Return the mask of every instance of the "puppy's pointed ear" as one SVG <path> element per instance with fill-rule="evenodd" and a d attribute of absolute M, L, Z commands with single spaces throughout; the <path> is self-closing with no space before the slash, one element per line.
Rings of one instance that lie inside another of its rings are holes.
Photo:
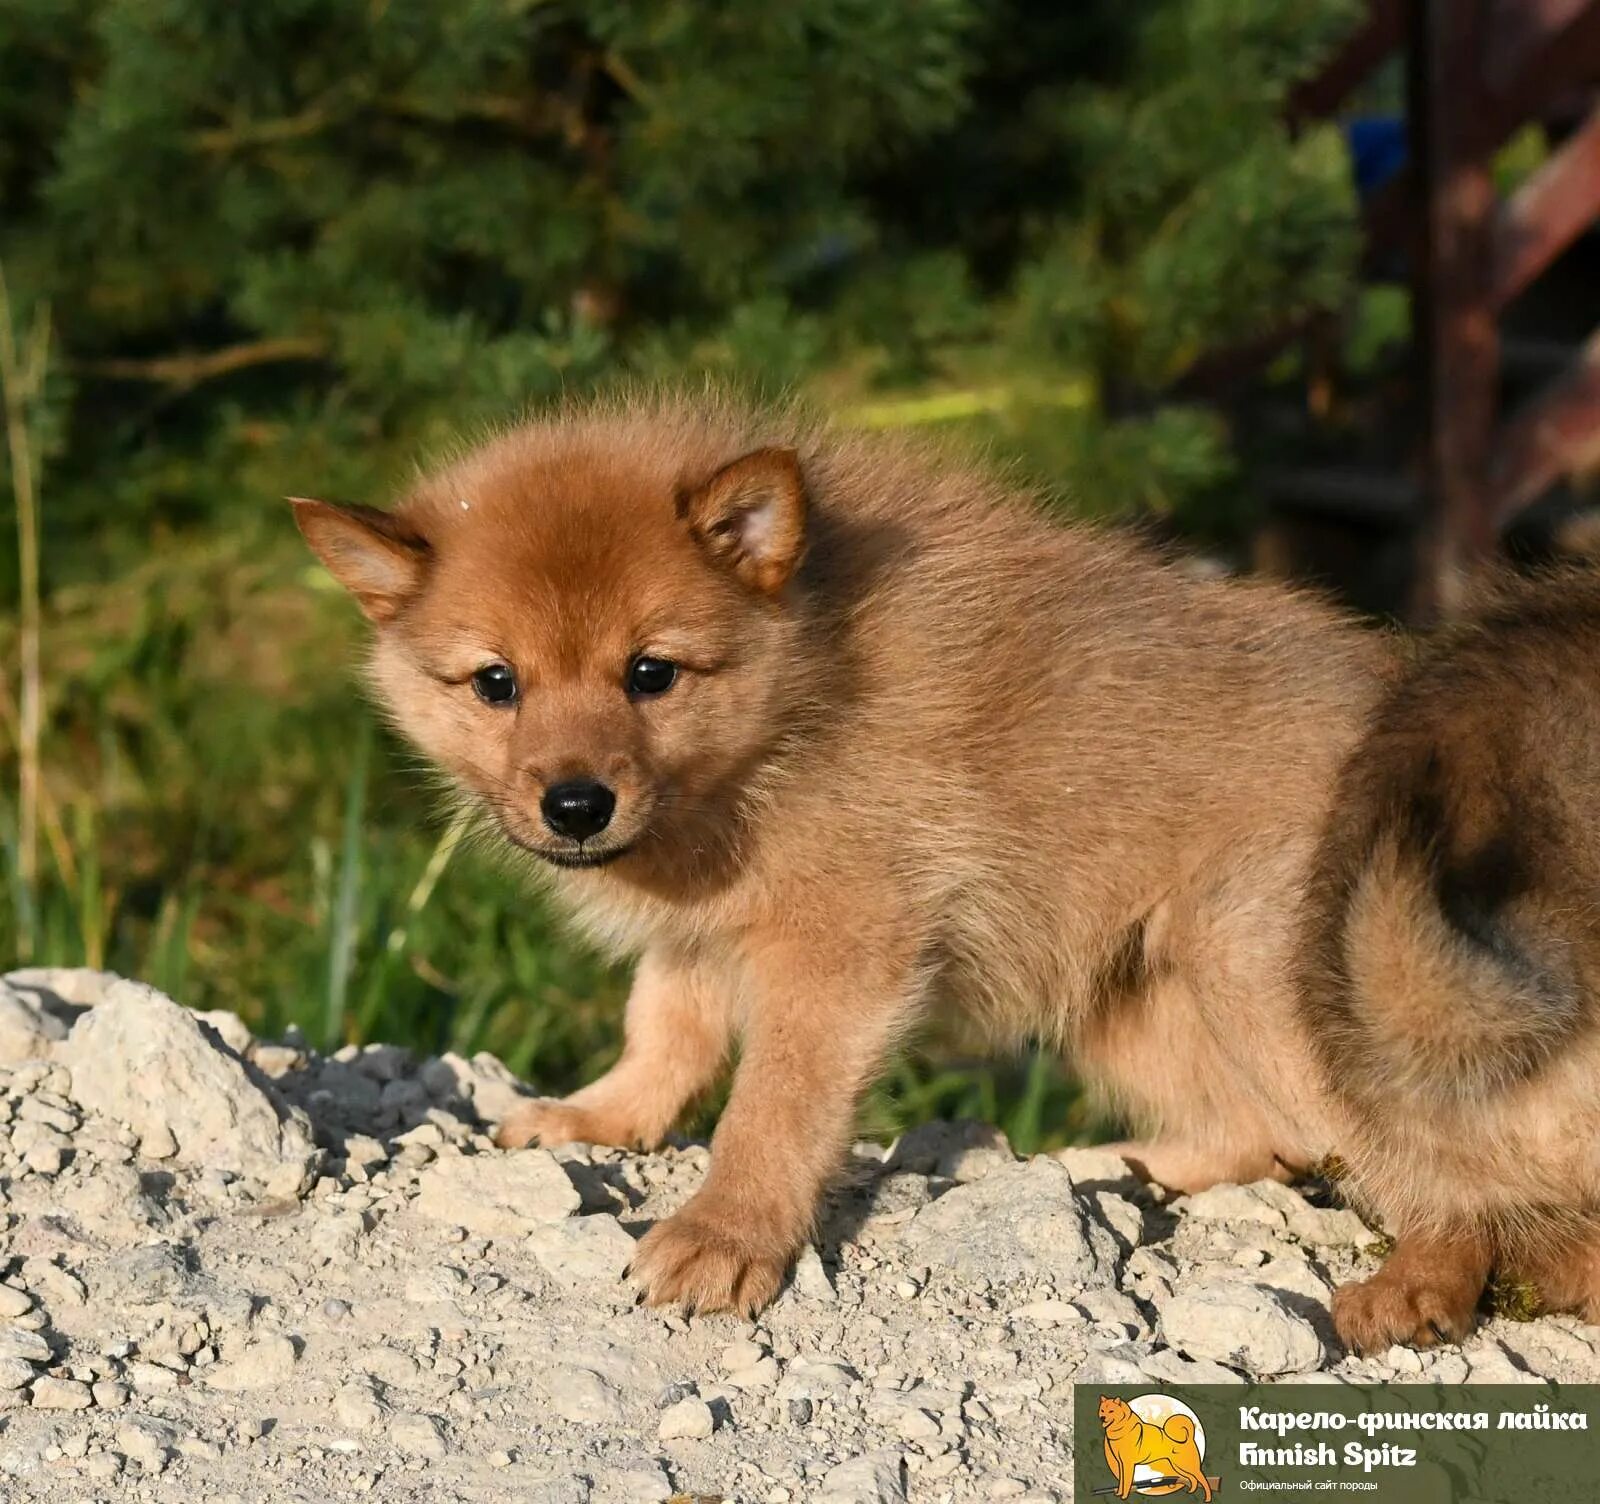
<path fill-rule="evenodd" d="M 305 498 L 289 498 L 300 531 L 331 574 L 351 593 L 368 619 L 378 625 L 389 621 L 420 588 L 427 561 L 427 544 L 402 528 L 391 514 L 365 506 L 341 507 Z"/>
<path fill-rule="evenodd" d="M 701 548 L 715 561 L 726 567 L 748 588 L 774 597 L 792 576 L 804 553 L 808 504 L 804 480 L 795 450 L 784 448 L 762 448 L 733 461 L 697 487 L 680 490 L 677 500 L 678 512 Z"/>

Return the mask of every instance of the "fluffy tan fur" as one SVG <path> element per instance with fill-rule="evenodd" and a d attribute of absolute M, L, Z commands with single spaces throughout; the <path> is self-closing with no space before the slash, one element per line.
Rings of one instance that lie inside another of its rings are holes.
<path fill-rule="evenodd" d="M 650 1299 L 752 1311 L 772 1296 L 805 1238 L 863 1092 L 894 1043 L 938 1005 L 962 1008 L 1002 1043 L 1034 1036 L 1054 1043 L 1150 1136 L 1126 1151 L 1164 1184 L 1187 1188 L 1306 1166 L 1335 1146 L 1337 1105 L 1319 1087 L 1293 1002 L 1296 917 L 1330 783 L 1381 688 L 1388 648 L 1323 605 L 1275 586 L 1194 581 L 1127 538 L 1049 522 L 1033 503 L 966 465 L 893 441 L 842 433 L 786 413 L 668 397 L 569 410 L 512 430 L 425 479 L 390 517 L 300 503 L 305 535 L 378 624 L 371 678 L 398 723 L 521 847 L 560 864 L 576 852 L 539 821 L 540 794 L 555 778 L 598 776 L 618 794 L 613 824 L 578 855 L 603 865 L 548 873 L 556 900 L 592 939 L 640 959 L 619 1066 L 566 1101 L 532 1101 L 501 1126 L 501 1141 L 655 1143 L 740 1044 L 738 1066 L 703 1190 L 642 1242 L 634 1268 Z M 645 701 L 623 692 L 628 660 L 643 651 L 683 666 L 671 691 Z M 524 692 L 513 708 L 482 704 L 468 680 L 491 660 L 514 668 Z"/>
<path fill-rule="evenodd" d="M 1306 1029 L 1348 1114 L 1350 1182 L 1400 1238 L 1395 1252 L 1376 1279 L 1338 1292 L 1334 1316 L 1342 1337 L 1359 1348 L 1456 1337 L 1468 1328 L 1491 1267 L 1538 1284 L 1548 1302 L 1600 1320 L 1600 848 L 1600 574 L 1574 571 L 1559 578 L 1502 584 L 1487 594 L 1467 621 L 1428 644 L 1386 699 L 1340 777 L 1307 915 Z"/>

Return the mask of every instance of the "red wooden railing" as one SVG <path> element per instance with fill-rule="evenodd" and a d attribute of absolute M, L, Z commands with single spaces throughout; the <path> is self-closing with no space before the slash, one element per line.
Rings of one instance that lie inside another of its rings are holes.
<path fill-rule="evenodd" d="M 1403 47 L 1408 64 L 1408 166 L 1368 203 L 1364 226 L 1374 250 L 1403 243 L 1409 251 L 1419 372 L 1423 387 L 1422 504 L 1413 614 L 1425 618 L 1449 612 L 1472 565 L 1494 551 L 1505 526 L 1563 476 L 1600 461 L 1600 332 L 1590 339 L 1567 371 L 1506 417 L 1498 412 L 1501 313 L 1600 215 L 1600 107 L 1592 103 L 1600 76 L 1600 0 L 1370 0 L 1364 21 L 1322 72 L 1294 93 L 1290 112 L 1301 118 L 1331 113 L 1384 60 Z M 1520 126 L 1575 104 L 1589 113 L 1538 171 L 1504 202 L 1495 193 L 1493 156 Z"/>

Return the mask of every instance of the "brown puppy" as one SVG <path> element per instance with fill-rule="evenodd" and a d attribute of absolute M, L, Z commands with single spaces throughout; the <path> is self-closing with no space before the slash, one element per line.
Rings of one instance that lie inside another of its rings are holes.
<path fill-rule="evenodd" d="M 1548 1303 L 1600 1320 L 1600 573 L 1577 571 L 1544 580 L 1502 583 L 1463 626 L 1440 633 L 1391 692 L 1341 775 L 1309 908 L 1305 1025 L 1350 1116 L 1350 1183 L 1399 1237 L 1396 1248 L 1376 1278 L 1337 1292 L 1333 1317 L 1344 1341 L 1362 1349 L 1457 1338 L 1469 1328 L 1491 1266 L 1536 1283 Z"/>
<path fill-rule="evenodd" d="M 1136 1157 L 1154 1178 L 1177 1188 L 1282 1173 L 1329 1150 L 1334 1129 L 1296 1029 L 1290 948 L 1327 787 L 1377 691 L 1385 648 L 1323 606 L 1275 587 L 1193 582 L 1122 539 L 1053 524 L 982 475 L 890 443 L 717 403 L 662 400 L 570 411 L 515 429 L 423 481 L 392 515 L 298 502 L 304 535 L 377 626 L 370 677 L 400 727 L 548 871 L 556 899 L 595 941 L 640 958 L 618 1066 L 565 1101 L 531 1101 L 500 1126 L 500 1142 L 656 1143 L 741 1044 L 738 1070 L 701 1193 L 644 1239 L 633 1267 L 651 1300 L 752 1311 L 776 1293 L 849 1134 L 858 1098 L 895 1042 L 938 1000 L 953 999 L 1006 1041 L 1034 1035 L 1070 1049 L 1082 1071 L 1156 1136 Z"/>

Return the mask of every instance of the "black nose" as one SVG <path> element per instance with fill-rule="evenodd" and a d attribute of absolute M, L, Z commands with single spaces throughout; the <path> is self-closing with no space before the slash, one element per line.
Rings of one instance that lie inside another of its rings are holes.
<path fill-rule="evenodd" d="M 581 842 L 595 835 L 606 828 L 614 812 L 616 801 L 614 793 L 602 783 L 588 779 L 578 779 L 555 784 L 548 788 L 541 801 L 541 811 L 545 822 L 555 833 Z"/>

